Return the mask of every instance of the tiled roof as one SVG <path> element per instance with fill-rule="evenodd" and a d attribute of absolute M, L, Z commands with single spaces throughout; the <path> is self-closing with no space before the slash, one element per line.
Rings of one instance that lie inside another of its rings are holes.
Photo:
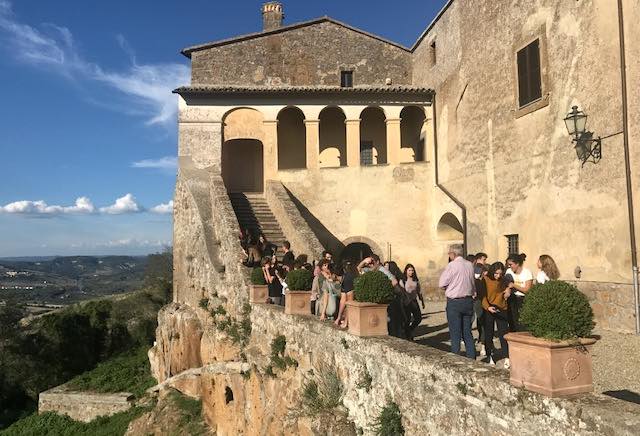
<path fill-rule="evenodd" d="M 285 26 L 275 29 L 267 31 L 262 31 L 221 40 L 193 46 L 184 49 L 180 52 L 187 57 L 191 59 L 191 53 L 195 51 L 226 45 L 260 37 L 276 34 L 325 22 L 330 22 L 337 25 L 378 40 L 388 44 L 392 45 L 408 52 L 412 50 L 398 43 L 388 40 L 384 38 L 349 25 L 338 20 L 326 16 L 316 19 L 297 23 Z"/>
<path fill-rule="evenodd" d="M 423 87 L 417 87 L 400 85 L 378 86 L 362 86 L 350 87 L 328 86 L 237 86 L 215 85 L 197 85 L 193 86 L 186 86 L 175 89 L 173 93 L 184 95 L 208 95 L 215 94 L 219 95 L 234 94 L 286 94 L 295 93 L 306 94 L 335 94 L 340 93 L 363 94 L 385 94 L 406 95 L 433 94 L 433 90 Z"/>

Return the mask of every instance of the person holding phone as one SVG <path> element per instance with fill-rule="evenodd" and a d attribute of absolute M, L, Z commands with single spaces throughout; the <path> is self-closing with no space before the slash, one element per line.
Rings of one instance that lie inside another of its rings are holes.
<path fill-rule="evenodd" d="M 508 357 L 508 344 L 503 336 L 509 331 L 508 317 L 507 319 L 508 307 L 507 300 L 511 294 L 511 289 L 503 278 L 505 267 L 501 262 L 495 262 L 489 268 L 488 273 L 483 279 L 486 291 L 482 301 L 482 305 L 484 312 L 484 345 L 488 363 L 495 364 L 495 349 L 493 343 L 494 336 L 497 335 L 501 345 L 501 351 L 505 356 L 505 360 L 504 364 L 505 368 L 509 368 L 510 364 Z"/>

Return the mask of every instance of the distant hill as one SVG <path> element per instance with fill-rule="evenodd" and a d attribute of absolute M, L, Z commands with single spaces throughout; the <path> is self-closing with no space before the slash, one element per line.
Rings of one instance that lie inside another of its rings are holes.
<path fill-rule="evenodd" d="M 0 300 L 10 299 L 25 302 L 33 302 L 53 304 L 67 304 L 98 296 L 109 295 L 130 292 L 141 287 L 147 262 L 147 256 L 66 256 L 49 258 L 26 258 L 0 259 Z"/>

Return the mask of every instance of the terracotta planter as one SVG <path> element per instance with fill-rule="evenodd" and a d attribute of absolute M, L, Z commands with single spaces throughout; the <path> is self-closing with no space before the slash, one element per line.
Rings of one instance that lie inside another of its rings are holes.
<path fill-rule="evenodd" d="M 388 336 L 387 319 L 387 304 L 382 304 L 366 303 L 353 301 L 346 302 L 347 308 L 348 332 L 354 335 L 363 337 L 376 336 Z"/>
<path fill-rule="evenodd" d="M 268 289 L 267 285 L 252 285 L 250 289 L 250 297 L 249 299 L 250 303 L 260 303 L 264 304 L 268 296 Z"/>
<path fill-rule="evenodd" d="M 287 290 L 285 297 L 285 314 L 296 315 L 310 315 L 310 303 L 311 291 L 295 291 Z"/>
<path fill-rule="evenodd" d="M 591 392 L 593 391 L 592 380 L 592 360 L 590 351 L 596 340 L 589 338 L 582 338 L 578 340 L 579 344 L 570 341 L 554 342 L 549 340 L 533 337 L 529 332 L 520 332 L 504 335 L 509 344 L 510 370 L 510 380 L 512 385 L 520 387 L 552 397 L 556 397 Z"/>

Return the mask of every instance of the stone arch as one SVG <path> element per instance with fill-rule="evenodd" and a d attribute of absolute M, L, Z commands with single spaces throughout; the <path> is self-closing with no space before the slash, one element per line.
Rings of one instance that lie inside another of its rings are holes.
<path fill-rule="evenodd" d="M 319 135 L 320 143 L 319 145 L 320 167 L 346 166 L 346 125 L 345 123 L 346 117 L 342 109 L 337 106 L 327 106 L 319 113 Z"/>
<path fill-rule="evenodd" d="M 387 163 L 386 125 L 386 115 L 382 108 L 375 106 L 369 106 L 362 111 L 360 115 L 360 159 L 361 165 L 375 165 Z"/>
<path fill-rule="evenodd" d="M 277 115 L 278 125 L 278 169 L 302 169 L 306 168 L 306 129 L 304 124 L 305 114 L 297 107 L 293 106 L 289 106 L 282 109 Z"/>
<path fill-rule="evenodd" d="M 370 247 L 373 253 L 377 254 L 381 259 L 381 260 L 385 258 L 385 253 L 379 245 L 373 240 L 367 237 L 363 236 L 355 236 L 344 239 L 341 244 L 342 245 L 339 253 L 337 253 L 337 257 L 341 259 L 343 253 L 346 247 L 352 244 L 364 244 Z"/>
<path fill-rule="evenodd" d="M 231 110 L 226 113 L 223 118 L 223 141 L 227 141 L 237 139 L 254 139 L 264 142 L 264 134 L 263 125 L 264 117 L 262 113 L 256 109 L 245 107 L 239 107 Z"/>
<path fill-rule="evenodd" d="M 464 239 L 463 228 L 457 217 L 452 212 L 447 212 L 443 214 L 438 222 L 436 230 L 437 239 L 443 241 L 451 241 L 462 242 Z"/>
<path fill-rule="evenodd" d="M 400 116 L 401 120 L 401 149 L 400 162 L 417 162 L 426 160 L 426 142 L 425 135 L 423 131 L 424 122 L 426 118 L 424 108 L 416 106 L 407 106 L 402 109 Z"/>

